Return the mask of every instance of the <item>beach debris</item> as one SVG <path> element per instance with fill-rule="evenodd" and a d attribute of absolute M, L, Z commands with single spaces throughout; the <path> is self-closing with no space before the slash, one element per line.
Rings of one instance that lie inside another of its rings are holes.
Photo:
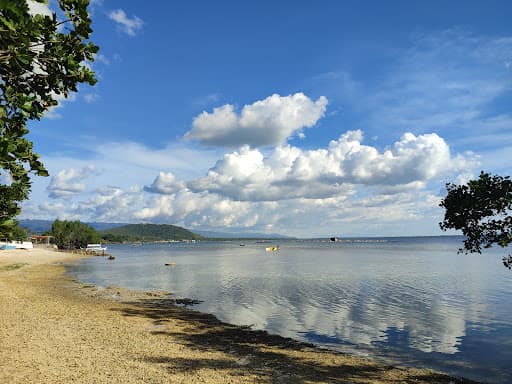
<path fill-rule="evenodd" d="M 240 366 L 246 366 L 250 364 L 252 355 L 248 355 L 250 356 L 246 356 L 239 358 L 236 362 L 236 364 Z"/>
<path fill-rule="evenodd" d="M 193 299 L 187 298 L 184 298 L 180 299 L 175 299 L 175 304 L 178 305 L 182 305 L 185 307 L 186 307 L 199 304 L 203 302 L 202 300 Z"/>
<path fill-rule="evenodd" d="M 502 260 L 503 260 L 503 264 L 506 268 L 511 269 L 512 269 L 512 255 L 509 254 L 508 256 L 504 256 Z"/>

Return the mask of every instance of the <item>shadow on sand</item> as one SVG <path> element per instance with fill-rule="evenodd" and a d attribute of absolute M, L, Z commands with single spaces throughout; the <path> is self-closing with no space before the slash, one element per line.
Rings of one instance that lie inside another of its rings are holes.
<path fill-rule="evenodd" d="M 154 329 L 151 333 L 170 337 L 173 341 L 202 352 L 222 352 L 228 355 L 226 359 L 204 358 L 191 359 L 181 358 L 172 358 L 165 356 L 143 358 L 148 362 L 165 366 L 169 372 L 192 372 L 207 368 L 219 371 L 225 370 L 228 375 L 251 376 L 257 377 L 256 383 L 433 383 L 476 383 L 465 379 L 458 379 L 427 370 L 400 368 L 385 365 L 343 354 L 318 348 L 311 345 L 261 331 L 252 330 L 248 327 L 230 325 L 222 322 L 212 315 L 202 313 L 175 305 L 175 299 L 160 299 L 130 302 L 120 310 L 125 316 L 145 317 L 153 321 Z M 167 327 L 171 322 L 178 325 Z"/>

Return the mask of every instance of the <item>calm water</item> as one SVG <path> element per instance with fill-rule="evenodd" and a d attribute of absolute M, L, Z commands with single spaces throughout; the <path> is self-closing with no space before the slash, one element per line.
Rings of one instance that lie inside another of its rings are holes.
<path fill-rule="evenodd" d="M 389 362 L 433 368 L 453 374 L 494 383 L 512 383 L 512 272 L 501 265 L 501 249 L 492 250 L 484 255 L 457 255 L 456 251 L 461 244 L 461 238 L 392 238 L 379 242 L 361 242 L 279 241 L 281 248 L 278 252 L 265 252 L 266 243 L 246 242 L 243 247 L 237 242 L 205 242 L 193 244 L 112 245 L 108 250 L 116 256 L 115 262 L 101 257 L 85 259 L 68 269 L 79 280 L 105 286 L 114 285 L 143 290 L 155 289 L 173 291 L 177 297 L 203 300 L 195 309 L 214 314 L 224 321 L 260 329 L 347 352 L 368 356 Z M 163 266 L 169 262 L 176 262 L 176 267 Z"/>

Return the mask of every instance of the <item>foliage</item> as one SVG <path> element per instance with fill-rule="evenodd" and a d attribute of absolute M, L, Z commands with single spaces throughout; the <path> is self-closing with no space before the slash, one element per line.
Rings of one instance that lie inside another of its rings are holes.
<path fill-rule="evenodd" d="M 20 226 L 18 221 L 15 221 L 15 225 L 13 230 L 12 233 L 12 238 L 15 240 L 26 240 L 27 238 L 27 230 L 24 228 L 23 228 Z"/>
<path fill-rule="evenodd" d="M 172 240 L 199 240 L 203 237 L 190 231 L 178 226 L 163 224 L 130 224 L 123 226 L 109 229 L 99 232 L 105 240 L 112 242 L 122 242 Z"/>
<path fill-rule="evenodd" d="M 53 237 L 52 242 L 57 245 L 59 249 L 75 249 L 84 248 L 91 243 L 99 243 L 101 239 L 100 235 L 92 228 L 86 224 L 82 223 L 79 221 L 63 221 L 56 219 L 52 225 L 49 235 Z"/>
<path fill-rule="evenodd" d="M 487 173 L 482 172 L 477 180 L 471 180 L 465 185 L 457 185 L 449 183 L 446 186 L 448 193 L 439 205 L 446 209 L 444 220 L 439 224 L 443 230 L 452 229 L 461 230 L 466 237 L 464 248 L 459 251 L 482 253 L 482 248 L 488 248 L 495 244 L 506 248 L 512 241 L 512 182 L 509 176 L 504 177 L 497 175 L 492 176 Z"/>
<path fill-rule="evenodd" d="M 22 241 L 27 239 L 27 230 L 19 225 L 19 223 L 17 220 L 11 219 L 8 224 L 7 230 L 3 231 L 0 229 L 0 233 L 2 233 L 2 238 L 1 236 L 0 240 L 20 240 Z M 0 223 L 0 228 L 2 226 L 1 225 L 4 223 Z M 1 196 L 0 199 L 1 201 Z"/>
<path fill-rule="evenodd" d="M 64 20 L 58 21 L 55 12 L 51 17 L 47 15 L 31 15 L 26 0 L 0 0 L 0 174 L 6 184 L 0 186 L 0 235 L 9 236 L 16 225 L 12 219 L 20 212 L 19 202 L 28 198 L 30 190 L 30 174 L 45 176 L 49 175 L 37 154 L 33 152 L 33 144 L 25 137 L 29 131 L 26 126 L 28 120 L 39 120 L 45 111 L 58 104 L 58 98 L 67 97 L 69 93 L 77 91 L 77 84 L 85 82 L 92 85 L 96 82 L 93 72 L 87 67 L 87 61 L 93 61 L 98 47 L 87 41 L 92 31 L 90 27 L 91 23 L 87 10 L 88 0 L 59 0 L 59 6 L 64 16 Z"/>

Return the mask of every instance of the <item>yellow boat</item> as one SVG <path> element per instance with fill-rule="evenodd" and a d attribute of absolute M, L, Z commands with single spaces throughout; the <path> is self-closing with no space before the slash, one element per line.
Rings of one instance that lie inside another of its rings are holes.
<path fill-rule="evenodd" d="M 270 246 L 265 248 L 267 252 L 271 252 L 280 250 L 279 249 L 279 246 Z"/>

